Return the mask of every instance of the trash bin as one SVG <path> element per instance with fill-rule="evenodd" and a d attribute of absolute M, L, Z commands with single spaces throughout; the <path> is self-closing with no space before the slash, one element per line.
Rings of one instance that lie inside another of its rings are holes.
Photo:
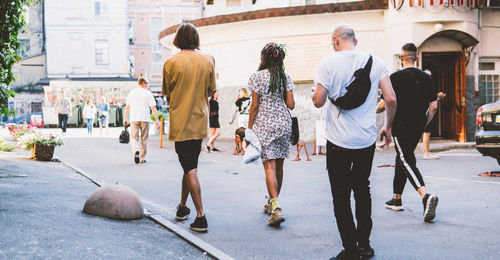
<path fill-rule="evenodd" d="M 108 125 L 112 125 L 114 127 L 118 126 L 117 125 L 117 106 L 110 106 L 110 109 L 108 119 Z"/>
<path fill-rule="evenodd" d="M 80 107 L 79 106 L 76 106 L 72 107 L 71 115 L 68 116 L 68 126 L 73 126 L 78 127 L 82 123 L 81 112 L 82 112 Z"/>

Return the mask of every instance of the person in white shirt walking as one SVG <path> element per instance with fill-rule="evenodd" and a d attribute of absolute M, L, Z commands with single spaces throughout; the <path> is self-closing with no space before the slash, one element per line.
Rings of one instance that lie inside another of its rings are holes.
<path fill-rule="evenodd" d="M 138 80 L 139 87 L 130 91 L 127 98 L 124 119 L 124 125 L 127 126 L 129 121 L 127 119 L 130 113 L 131 142 L 132 150 L 134 157 L 135 164 L 146 162 L 145 157 L 146 153 L 150 118 L 150 109 L 152 112 L 155 119 L 156 126 L 158 129 L 160 125 L 156 108 L 156 103 L 152 93 L 147 88 L 149 83 L 145 78 L 141 77 Z M 139 131 L 140 133 L 140 140 L 139 137 Z"/>
<path fill-rule="evenodd" d="M 93 129 L 94 118 L 97 110 L 96 109 L 91 99 L 88 99 L 83 109 L 83 111 L 82 116 L 86 123 L 89 136 L 90 135 L 92 135 Z"/>

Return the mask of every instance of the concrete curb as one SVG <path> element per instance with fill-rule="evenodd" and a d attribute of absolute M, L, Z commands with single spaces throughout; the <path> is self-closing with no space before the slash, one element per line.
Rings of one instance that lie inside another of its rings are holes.
<path fill-rule="evenodd" d="M 144 213 L 145 217 L 155 222 L 176 235 L 201 251 L 205 254 L 215 259 L 228 260 L 232 260 L 234 259 L 220 250 L 211 245 L 182 228 L 176 225 L 170 221 L 159 215 L 151 212 L 145 208 Z M 80 168 L 74 166 L 68 162 L 64 162 L 55 156 L 53 157 L 59 160 L 61 164 L 73 170 L 79 174 L 86 178 L 99 187 L 101 187 L 106 184 L 106 183 L 95 180 L 97 179 Z M 149 208 L 149 203 L 141 199 Z"/>

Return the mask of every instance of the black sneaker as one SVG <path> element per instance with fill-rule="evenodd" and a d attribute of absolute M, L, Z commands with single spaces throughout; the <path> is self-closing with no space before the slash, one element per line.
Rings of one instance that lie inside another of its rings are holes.
<path fill-rule="evenodd" d="M 396 211 L 402 211 L 403 209 L 402 203 L 401 199 L 390 198 L 392 199 L 390 200 L 385 202 L 385 207 Z"/>
<path fill-rule="evenodd" d="M 431 194 L 427 193 L 422 200 L 424 208 L 424 214 L 423 212 L 424 220 L 427 222 L 433 220 L 435 217 L 435 211 L 438 203 L 438 199 L 437 195 Z"/>
<path fill-rule="evenodd" d="M 208 228 L 208 226 L 207 221 L 205 216 L 201 216 L 203 217 L 196 217 L 195 221 L 190 225 L 190 229 L 199 232 L 207 232 Z"/>
<path fill-rule="evenodd" d="M 212 147 L 212 151 L 216 152 L 220 152 L 220 150 L 214 147 L 213 149 Z"/>
<path fill-rule="evenodd" d="M 139 152 L 140 151 L 136 151 L 134 155 L 134 160 L 136 164 L 139 164 L 140 163 Z"/>
<path fill-rule="evenodd" d="M 369 246 L 371 245 L 366 245 L 368 246 L 361 246 L 358 248 L 360 257 L 360 259 L 368 259 L 374 256 L 374 249 Z"/>
<path fill-rule="evenodd" d="M 209 145 L 206 145 L 207 152 L 210 153 L 211 151 L 211 149 Z"/>
<path fill-rule="evenodd" d="M 343 250 L 335 257 L 330 258 L 330 260 L 354 260 L 361 259 L 359 255 L 356 254 L 354 255 L 349 256 L 345 251 L 346 250 Z"/>
<path fill-rule="evenodd" d="M 179 205 L 178 204 L 177 211 L 175 218 L 176 220 L 181 221 L 186 220 L 188 216 L 190 213 L 190 209 L 187 207 L 186 206 L 182 207 Z"/>

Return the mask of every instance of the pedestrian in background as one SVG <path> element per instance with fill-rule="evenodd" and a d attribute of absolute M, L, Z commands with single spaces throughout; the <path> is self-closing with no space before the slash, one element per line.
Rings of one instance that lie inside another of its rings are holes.
<path fill-rule="evenodd" d="M 194 25 L 183 22 L 177 30 L 173 44 L 182 51 L 169 58 L 164 64 L 163 75 L 162 94 L 167 98 L 170 108 L 169 140 L 175 142 L 175 149 L 184 172 L 182 183 L 181 198 L 175 218 L 180 221 L 187 219 L 190 211 L 186 204 L 187 199 L 190 193 L 197 212 L 196 220 L 189 226 L 193 230 L 199 232 L 206 232 L 208 228 L 206 217 L 204 213 L 200 185 L 198 178 L 198 158 L 200 153 L 202 140 L 207 137 L 208 113 L 208 99 L 216 88 L 215 79 L 215 61 L 213 57 L 199 51 L 199 35 Z"/>
<path fill-rule="evenodd" d="M 385 123 L 380 134 L 381 141 L 385 137 L 385 146 L 391 142 L 391 128 L 396 106 L 396 99 L 388 75 L 388 70 L 380 58 L 355 49 L 357 42 L 353 28 L 346 24 L 340 24 L 335 29 L 332 36 L 332 44 L 335 52 L 322 60 L 315 79 L 315 90 L 313 96 L 313 103 L 318 108 L 327 103 L 326 129 L 327 149 L 327 167 L 333 199 L 335 217 L 344 249 L 334 259 L 366 259 L 374 256 L 374 251 L 371 247 L 369 238 L 372 228 L 370 183 L 369 179 L 371 171 L 377 135 L 376 116 L 378 89 L 382 91 L 387 103 Z M 370 82 L 369 91 L 364 102 L 359 106 L 349 109 L 342 109 L 331 101 L 345 96 L 346 88 L 352 81 L 354 72 L 362 68 L 368 68 L 371 61 L 371 67 L 368 75 Z M 351 206 L 351 194 L 354 190 L 355 210 L 357 226 L 354 222 Z"/>
<path fill-rule="evenodd" d="M 404 69 L 393 73 L 390 77 L 398 102 L 398 106 L 394 122 L 393 132 L 396 154 L 395 170 L 393 182 L 393 197 L 385 203 L 387 208 L 397 211 L 403 210 L 401 196 L 408 178 L 419 194 L 422 200 L 424 211 L 423 216 L 425 221 L 430 221 L 435 218 L 435 210 L 438 203 L 438 199 L 437 195 L 428 193 L 422 176 L 416 165 L 416 160 L 414 152 L 416 147 L 425 128 L 431 121 L 437 110 L 437 90 L 430 76 L 425 72 L 415 67 L 415 63 L 418 59 L 417 54 L 417 47 L 412 43 L 407 43 L 402 48 L 400 58 Z"/>
<path fill-rule="evenodd" d="M 150 110 L 155 118 L 156 127 L 159 129 L 160 125 L 156 108 L 156 103 L 152 93 L 147 89 L 149 83 L 143 76 L 138 79 L 138 87 L 131 90 L 128 95 L 126 101 L 126 106 L 124 115 L 125 119 L 124 124 L 128 126 L 128 116 L 130 113 L 130 126 L 131 146 L 134 158 L 134 162 L 137 164 L 146 162 L 145 158 L 147 151 L 147 142 L 149 134 L 149 122 L 151 122 Z"/>
<path fill-rule="evenodd" d="M 90 135 L 92 135 L 93 130 L 93 126 L 94 118 L 96 114 L 96 109 L 91 98 L 86 101 L 86 103 L 83 108 L 83 111 L 82 116 L 86 123 L 89 136 Z"/>
<path fill-rule="evenodd" d="M 248 125 L 248 129 L 252 129 L 262 145 L 262 153 L 261 157 L 266 175 L 266 183 L 269 196 L 269 200 L 264 207 L 265 212 L 271 215 L 267 223 L 272 226 L 279 226 L 281 222 L 285 221 L 283 214 L 278 201 L 279 194 L 282 187 L 284 159 L 289 156 L 289 150 L 292 127 L 291 117 L 288 109 L 292 110 L 295 106 L 293 94 L 293 82 L 289 75 L 285 73 L 283 61 L 285 57 L 285 52 L 284 45 L 273 43 L 267 43 L 261 51 L 261 62 L 257 72 L 253 73 L 249 79 L 248 86 L 252 94 Z"/>
<path fill-rule="evenodd" d="M 59 99 L 56 101 L 55 110 L 58 115 L 58 119 L 59 125 L 62 130 L 63 133 L 66 133 L 66 131 L 68 124 L 67 125 L 69 115 L 72 113 L 71 102 L 66 96 L 66 95 L 65 91 L 61 91 Z"/>
<path fill-rule="evenodd" d="M 238 116 L 238 123 L 237 127 L 240 128 L 242 127 L 245 128 L 248 126 L 249 113 L 251 104 L 251 99 L 249 94 L 246 88 L 241 88 L 235 101 L 235 104 L 236 108 L 233 113 L 232 118 L 229 124 L 231 125 L 235 122 L 236 116 Z"/>
<path fill-rule="evenodd" d="M 206 147 L 208 152 L 213 151 L 217 152 L 220 150 L 216 148 L 215 149 L 214 143 L 216 139 L 220 136 L 219 110 L 219 106 L 218 101 L 219 93 L 216 89 L 209 101 L 210 111 L 209 117 L 210 135 L 209 140 L 207 143 Z"/>
<path fill-rule="evenodd" d="M 98 120 L 99 124 L 100 134 L 102 137 L 102 130 L 104 126 L 106 132 L 106 136 L 110 135 L 109 134 L 108 118 L 109 116 L 109 105 L 106 101 L 106 97 L 102 96 L 99 103 L 97 108 L 98 112 Z"/>

